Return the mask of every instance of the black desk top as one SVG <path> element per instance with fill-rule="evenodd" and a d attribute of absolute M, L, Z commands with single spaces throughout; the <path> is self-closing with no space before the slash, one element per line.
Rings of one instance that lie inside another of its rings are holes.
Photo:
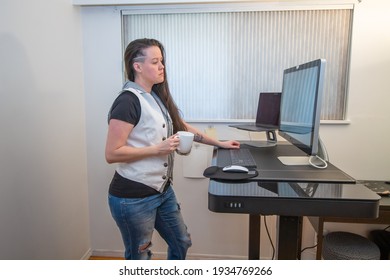
<path fill-rule="evenodd" d="M 301 150 L 290 144 L 279 143 L 274 146 L 257 148 L 246 145 L 241 145 L 242 148 L 249 148 L 256 162 L 257 166 L 258 176 L 249 180 L 256 181 L 274 181 L 278 182 L 282 181 L 293 182 L 307 182 L 340 183 L 356 183 L 355 179 L 350 176 L 329 162 L 327 169 L 319 169 L 309 165 L 305 165 L 285 166 L 278 158 L 278 156 L 300 156 L 305 155 Z M 222 167 L 230 164 L 230 162 L 226 161 L 229 150 L 218 149 L 214 154 L 213 164 Z"/>

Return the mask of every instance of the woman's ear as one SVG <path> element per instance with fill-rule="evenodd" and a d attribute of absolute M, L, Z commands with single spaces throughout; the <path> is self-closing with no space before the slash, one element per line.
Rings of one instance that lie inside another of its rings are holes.
<path fill-rule="evenodd" d="M 141 64 L 137 62 L 134 62 L 133 65 L 133 67 L 136 72 L 140 72 L 142 69 Z"/>

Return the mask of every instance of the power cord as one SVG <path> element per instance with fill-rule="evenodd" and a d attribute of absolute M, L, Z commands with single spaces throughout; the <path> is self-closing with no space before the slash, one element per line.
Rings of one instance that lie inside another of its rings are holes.
<path fill-rule="evenodd" d="M 266 216 L 263 216 L 264 223 L 267 235 L 269 239 L 269 241 L 272 247 L 272 259 L 270 260 L 274 260 L 275 254 L 275 247 L 272 241 L 272 239 L 270 235 L 267 223 Z M 316 248 L 318 245 L 319 244 L 315 244 L 315 245 L 303 248 L 301 251 L 301 255 L 305 250 Z M 390 227 L 389 225 L 385 230 Z"/>
<path fill-rule="evenodd" d="M 272 259 L 270 260 L 274 260 L 275 254 L 275 249 L 274 245 L 272 241 L 272 239 L 269 232 L 267 224 L 266 216 L 263 216 L 265 228 L 266 228 L 266 232 L 269 239 L 270 243 L 272 247 Z"/>
<path fill-rule="evenodd" d="M 301 254 L 306 250 L 315 248 L 319 245 L 317 244 L 315 244 L 315 245 L 303 248 L 301 251 Z"/>
<path fill-rule="evenodd" d="M 328 165 L 326 161 L 317 155 L 315 156 L 310 156 L 309 159 L 309 164 L 314 167 L 316 168 L 323 169 L 327 168 Z M 320 164 L 314 163 L 313 160 L 315 159 L 320 161 Z"/>

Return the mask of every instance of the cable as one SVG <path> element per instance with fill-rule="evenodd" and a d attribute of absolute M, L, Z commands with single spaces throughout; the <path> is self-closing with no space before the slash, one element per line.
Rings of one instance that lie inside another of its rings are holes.
<path fill-rule="evenodd" d="M 266 228 L 266 232 L 269 239 L 270 243 L 272 247 L 273 252 L 272 255 L 272 259 L 270 260 L 274 260 L 275 253 L 275 249 L 274 245 L 272 241 L 272 239 L 269 233 L 268 227 L 267 225 L 266 216 L 263 216 L 265 228 Z"/>
<path fill-rule="evenodd" d="M 315 244 L 315 245 L 303 248 L 301 251 L 301 253 L 308 249 L 312 249 L 317 247 L 318 245 L 319 244 Z"/>
<path fill-rule="evenodd" d="M 301 254 L 306 250 L 316 248 L 318 244 L 315 244 L 315 245 L 303 248 L 300 252 Z M 300 261 L 301 259 L 301 255 L 299 259 Z"/>
<path fill-rule="evenodd" d="M 317 155 L 315 156 L 310 156 L 309 159 L 309 164 L 316 168 L 323 169 L 327 168 L 328 165 L 326 161 Z M 312 160 L 314 159 L 318 159 L 322 164 L 323 165 L 319 165 L 315 163 Z"/>
<path fill-rule="evenodd" d="M 274 260 L 275 254 L 275 247 L 272 241 L 272 239 L 270 235 L 267 223 L 266 217 L 264 214 L 263 219 L 264 219 L 264 223 L 267 235 L 269 239 L 270 243 L 272 247 L 272 259 L 270 260 Z M 317 244 L 315 244 L 315 245 L 303 248 L 301 251 L 301 253 L 305 251 L 306 250 L 310 249 L 315 248 L 319 245 Z M 390 227 L 390 226 L 389 226 L 385 228 L 385 230 Z"/>

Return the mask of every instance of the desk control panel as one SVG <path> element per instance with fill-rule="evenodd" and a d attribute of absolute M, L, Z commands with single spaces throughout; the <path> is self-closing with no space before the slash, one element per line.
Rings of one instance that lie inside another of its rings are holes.
<path fill-rule="evenodd" d="M 230 200 L 232 201 L 226 201 L 225 204 L 225 208 L 230 209 L 228 208 L 233 209 L 237 209 L 244 208 L 244 202 L 235 200 Z"/>

